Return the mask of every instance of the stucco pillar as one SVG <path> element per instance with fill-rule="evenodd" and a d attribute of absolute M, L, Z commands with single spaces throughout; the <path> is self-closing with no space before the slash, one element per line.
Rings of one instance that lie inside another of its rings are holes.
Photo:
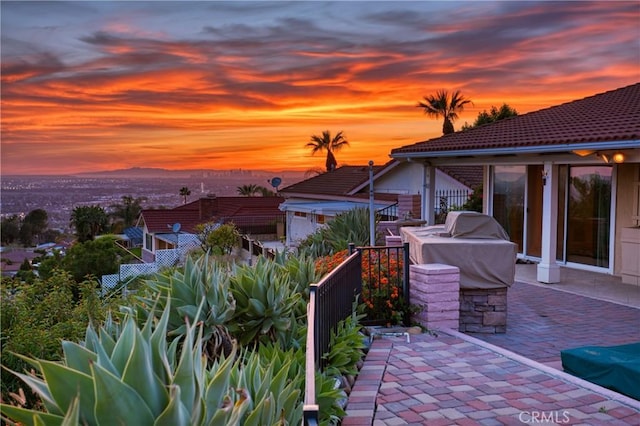
<path fill-rule="evenodd" d="M 427 225 L 435 225 L 435 211 L 434 207 L 435 191 L 436 168 L 425 163 L 423 171 L 422 206 L 422 212 L 421 219 L 427 221 Z"/>
<path fill-rule="evenodd" d="M 542 247 L 541 260 L 537 267 L 537 281 L 545 283 L 555 283 L 560 282 L 560 268 L 556 261 L 557 228 L 558 208 L 558 167 L 550 162 L 544 162 L 543 172 L 542 230 L 541 243 Z"/>

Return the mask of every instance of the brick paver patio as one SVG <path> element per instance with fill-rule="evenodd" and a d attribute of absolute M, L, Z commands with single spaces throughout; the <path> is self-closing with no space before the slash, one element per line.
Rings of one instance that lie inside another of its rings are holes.
<path fill-rule="evenodd" d="M 483 425 L 563 424 L 572 425 L 640 425 L 640 402 L 620 394 L 573 377 L 538 361 L 558 365 L 559 350 L 588 344 L 611 345 L 640 340 L 640 310 L 532 285 L 517 283 L 510 289 L 508 331 L 505 335 L 469 336 L 454 331 L 446 333 L 412 335 L 409 343 L 402 337 L 385 337 L 374 340 L 350 396 L 343 425 Z"/>
<path fill-rule="evenodd" d="M 516 282 L 508 291 L 507 333 L 499 334 L 472 334 L 474 337 L 517 353 L 534 360 L 559 367 L 561 350 L 590 345 L 611 346 L 640 341 L 640 310 L 630 307 L 528 284 Z"/>

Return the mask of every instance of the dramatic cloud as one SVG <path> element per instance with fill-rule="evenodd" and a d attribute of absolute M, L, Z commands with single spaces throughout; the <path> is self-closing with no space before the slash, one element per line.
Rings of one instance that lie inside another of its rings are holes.
<path fill-rule="evenodd" d="M 439 89 L 460 90 L 474 102 L 455 125 L 473 121 L 479 112 L 504 102 L 523 113 L 631 84 L 640 81 L 640 2 L 627 2 L 420 2 L 1 2 L 1 43 L 2 173 L 61 173 L 125 167 L 309 169 L 323 164 L 321 156 L 312 157 L 304 146 L 311 136 L 325 130 L 344 131 L 352 145 L 339 153 L 338 162 L 351 164 L 384 163 L 392 148 L 439 135 L 442 123 L 424 116 L 415 102 Z"/>

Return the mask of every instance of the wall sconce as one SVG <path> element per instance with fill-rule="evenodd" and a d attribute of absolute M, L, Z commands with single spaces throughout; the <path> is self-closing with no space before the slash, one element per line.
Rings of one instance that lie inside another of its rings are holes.
<path fill-rule="evenodd" d="M 615 154 L 614 152 L 612 159 L 614 163 L 623 163 L 625 159 L 625 158 L 624 154 L 620 152 L 616 152 Z"/>
<path fill-rule="evenodd" d="M 542 170 L 542 180 L 543 186 L 546 186 L 547 176 L 548 178 L 548 172 L 544 170 Z"/>

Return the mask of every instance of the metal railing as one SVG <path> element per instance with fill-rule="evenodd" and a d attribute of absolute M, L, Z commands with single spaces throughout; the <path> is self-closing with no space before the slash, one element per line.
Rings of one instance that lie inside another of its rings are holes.
<path fill-rule="evenodd" d="M 373 283 L 388 283 L 384 286 L 377 286 L 381 300 L 394 300 L 393 293 L 402 297 L 402 304 L 406 307 L 410 306 L 409 267 L 409 244 L 405 243 L 401 246 L 354 247 L 353 243 L 349 245 L 349 256 L 338 267 L 322 278 L 319 283 L 310 285 L 310 293 L 307 314 L 308 325 L 306 341 L 305 380 L 305 391 L 303 411 L 303 425 L 318 425 L 319 409 L 316 399 L 315 372 L 326 367 L 322 356 L 330 350 L 331 332 L 336 329 L 338 323 L 351 315 L 356 298 L 367 292 L 367 286 Z M 405 310 L 403 317 L 404 326 L 410 325 L 410 313 Z M 390 318 L 367 318 L 370 320 L 387 322 Z M 385 312 L 384 308 L 376 312 Z M 363 273 L 363 263 L 366 267 Z"/>
<path fill-rule="evenodd" d="M 380 220 L 385 221 L 390 221 L 398 219 L 398 202 L 380 209 L 376 211 L 376 215 Z"/>
<path fill-rule="evenodd" d="M 436 220 L 436 224 L 444 222 L 447 212 L 455 210 L 461 210 L 468 201 L 473 192 L 472 190 L 464 189 L 449 189 L 445 190 L 439 190 L 435 192 L 434 207 Z"/>
<path fill-rule="evenodd" d="M 315 373 L 317 369 L 322 370 L 325 366 L 324 354 L 329 351 L 331 332 L 336 330 L 339 322 L 349 317 L 352 313 L 354 302 L 362 290 L 362 269 L 361 252 L 350 245 L 350 256 L 335 269 L 321 279 L 319 283 L 311 284 L 309 302 L 307 309 L 308 326 L 307 331 L 305 386 L 305 393 L 303 415 L 305 425 L 318 425 L 318 407 L 315 394 Z"/>
<path fill-rule="evenodd" d="M 362 298 L 361 302 L 365 303 L 367 316 L 364 323 L 385 325 L 393 322 L 402 317 L 402 325 L 410 326 L 410 315 L 409 308 L 410 304 L 409 271 L 410 260 L 409 255 L 409 244 L 405 243 L 401 246 L 375 246 L 357 247 L 362 254 Z"/>

